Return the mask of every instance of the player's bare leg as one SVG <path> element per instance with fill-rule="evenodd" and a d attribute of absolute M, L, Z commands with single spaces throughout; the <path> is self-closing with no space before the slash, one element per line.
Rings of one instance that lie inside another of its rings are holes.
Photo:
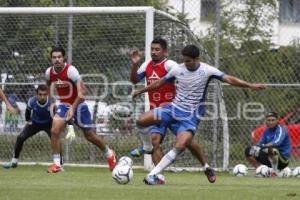
<path fill-rule="evenodd" d="M 213 168 L 210 167 L 206 161 L 200 145 L 193 140 L 192 140 L 190 144 L 187 147 L 190 151 L 198 160 L 204 168 L 204 172 L 207 177 L 209 182 L 212 183 L 214 183 L 216 179 L 215 173 L 213 169 Z"/>
<path fill-rule="evenodd" d="M 96 133 L 94 129 L 90 129 L 88 130 L 84 130 L 84 135 L 87 140 L 95 145 L 99 148 L 104 152 L 106 158 L 109 165 L 109 169 L 112 171 L 116 165 L 117 161 L 115 152 L 106 145 L 103 139 L 99 137 Z"/>
<path fill-rule="evenodd" d="M 52 173 L 56 173 L 62 171 L 63 171 L 63 169 L 61 165 L 61 157 L 60 153 L 61 151 L 60 146 L 61 148 L 60 138 L 60 134 L 66 124 L 65 120 L 57 115 L 55 115 L 53 119 L 51 131 L 51 143 L 53 158 L 53 164 L 49 166 L 47 172 Z"/>
<path fill-rule="evenodd" d="M 182 153 L 188 145 L 190 145 L 191 142 L 193 138 L 193 134 L 192 133 L 188 131 L 185 131 L 178 134 L 177 133 L 175 147 L 167 153 L 155 167 L 148 175 L 144 180 L 145 183 L 151 185 L 163 184 L 165 183 L 156 176 L 161 172 L 173 162 L 174 162 L 178 155 Z"/>
<path fill-rule="evenodd" d="M 161 159 L 162 159 L 163 155 L 160 144 L 161 142 L 161 135 L 158 133 L 153 133 L 151 134 L 151 138 L 153 149 L 152 158 L 154 165 L 157 165 Z"/>
<path fill-rule="evenodd" d="M 130 152 L 130 155 L 134 157 L 139 157 L 145 153 L 150 154 L 152 154 L 153 148 L 152 142 L 151 135 L 149 132 L 148 127 L 150 125 L 159 124 L 159 120 L 156 119 L 152 111 L 149 111 L 141 115 L 137 121 L 137 126 L 140 138 L 142 140 L 143 146 L 135 149 Z"/>
<path fill-rule="evenodd" d="M 151 125 L 159 124 L 160 122 L 160 121 L 156 116 L 153 111 L 149 111 L 147 112 L 146 112 L 139 116 L 138 120 L 136 121 L 138 122 L 136 122 L 139 127 L 147 127 Z"/>

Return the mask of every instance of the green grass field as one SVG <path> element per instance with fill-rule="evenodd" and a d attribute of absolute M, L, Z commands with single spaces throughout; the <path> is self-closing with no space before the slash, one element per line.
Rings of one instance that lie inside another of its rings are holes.
<path fill-rule="evenodd" d="M 46 174 L 46 166 L 20 166 L 15 169 L 0 169 L 0 200 L 102 200 L 151 200 L 149 199 L 162 200 L 210 200 L 214 199 L 219 200 L 271 200 L 300 199 L 300 179 L 294 178 L 283 179 L 263 178 L 254 178 L 251 171 L 247 177 L 238 178 L 226 173 L 218 173 L 216 183 L 210 184 L 203 173 L 195 172 L 166 173 L 167 184 L 158 186 L 148 186 L 141 182 L 146 173 L 141 170 L 134 170 L 134 179 L 127 185 L 119 185 L 112 180 L 111 174 L 107 169 L 95 168 L 65 167 L 65 172 L 57 174 Z"/>

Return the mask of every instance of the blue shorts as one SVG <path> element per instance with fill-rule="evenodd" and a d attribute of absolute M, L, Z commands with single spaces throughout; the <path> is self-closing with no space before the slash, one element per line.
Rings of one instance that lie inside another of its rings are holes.
<path fill-rule="evenodd" d="M 87 130 L 94 128 L 91 117 L 91 114 L 86 103 L 80 103 L 74 113 L 74 117 L 75 123 L 76 124 L 82 129 Z M 61 118 L 66 119 L 66 114 L 69 109 L 70 106 L 65 104 L 59 104 L 56 112 Z"/>
<path fill-rule="evenodd" d="M 176 124 L 171 124 L 170 126 L 166 127 L 167 126 L 157 125 L 153 125 L 149 127 L 149 130 L 150 134 L 158 134 L 156 133 L 160 134 L 161 138 L 161 143 L 165 137 L 167 132 L 167 128 L 169 128 L 174 135 L 176 136 L 178 131 L 178 125 Z"/>
<path fill-rule="evenodd" d="M 176 133 L 180 133 L 184 131 L 188 131 L 192 132 L 193 136 L 195 134 L 200 121 L 200 120 L 199 116 L 194 113 L 196 112 L 186 112 L 171 104 L 169 104 L 163 107 L 155 108 L 153 111 L 157 118 L 161 120 L 161 124 L 160 126 L 166 127 L 170 127 L 173 123 L 176 128 Z"/>

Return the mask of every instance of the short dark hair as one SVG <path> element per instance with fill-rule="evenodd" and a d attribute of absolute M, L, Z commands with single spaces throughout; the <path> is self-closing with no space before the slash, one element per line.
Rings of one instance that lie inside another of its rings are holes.
<path fill-rule="evenodd" d="M 184 47 L 181 52 L 182 55 L 185 56 L 189 57 L 194 59 L 195 58 L 199 57 L 200 53 L 199 48 L 197 46 L 193 45 L 188 45 Z"/>
<path fill-rule="evenodd" d="M 273 111 L 269 111 L 271 112 L 267 112 L 266 117 L 266 118 L 271 117 L 279 118 L 278 117 L 278 113 Z"/>
<path fill-rule="evenodd" d="M 167 41 L 164 39 L 160 37 L 156 37 L 156 39 L 155 37 L 151 43 L 154 44 L 161 44 L 159 45 L 163 48 L 162 49 L 166 50 L 167 48 Z"/>
<path fill-rule="evenodd" d="M 65 51 L 63 47 L 61 46 L 54 46 L 51 51 L 50 53 L 50 57 L 52 57 L 52 53 L 55 52 L 61 52 L 64 57 L 65 55 Z"/>
<path fill-rule="evenodd" d="M 38 93 L 38 91 L 47 91 L 48 87 L 47 85 L 43 84 L 40 85 L 39 84 L 36 90 L 36 93 Z"/>

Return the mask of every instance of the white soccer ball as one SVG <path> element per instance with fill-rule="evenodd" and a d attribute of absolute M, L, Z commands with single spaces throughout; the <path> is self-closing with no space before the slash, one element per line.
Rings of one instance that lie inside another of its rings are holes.
<path fill-rule="evenodd" d="M 260 166 L 256 168 L 255 176 L 260 178 L 269 177 L 270 175 L 270 170 L 268 166 L 264 165 L 260 165 Z"/>
<path fill-rule="evenodd" d="M 233 170 L 233 174 L 238 177 L 242 177 L 246 175 L 248 171 L 248 168 L 243 164 L 239 164 L 235 166 Z"/>
<path fill-rule="evenodd" d="M 298 167 L 297 167 L 292 171 L 292 175 L 293 177 L 300 178 L 300 166 Z"/>
<path fill-rule="evenodd" d="M 291 169 L 288 167 L 285 168 L 278 173 L 278 177 L 281 178 L 288 178 L 291 174 Z"/>
<path fill-rule="evenodd" d="M 118 162 L 118 165 L 127 165 L 131 167 L 132 169 L 133 163 L 133 162 L 131 158 L 127 156 L 124 156 L 120 158 Z"/>
<path fill-rule="evenodd" d="M 117 183 L 122 184 L 126 184 L 130 182 L 132 180 L 133 176 L 133 172 L 132 168 L 128 165 L 117 165 L 112 172 L 112 177 Z"/>

